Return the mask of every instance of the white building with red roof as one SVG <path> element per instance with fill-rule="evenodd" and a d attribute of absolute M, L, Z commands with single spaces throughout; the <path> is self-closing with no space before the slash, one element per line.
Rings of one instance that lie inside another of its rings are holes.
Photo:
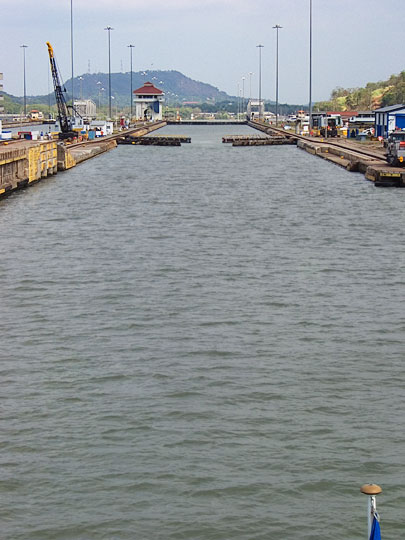
<path fill-rule="evenodd" d="M 145 82 L 141 88 L 134 90 L 135 115 L 137 119 L 149 120 L 153 121 L 162 120 L 163 116 L 163 111 L 162 111 L 164 99 L 164 95 L 163 91 L 157 88 L 150 82 Z"/>

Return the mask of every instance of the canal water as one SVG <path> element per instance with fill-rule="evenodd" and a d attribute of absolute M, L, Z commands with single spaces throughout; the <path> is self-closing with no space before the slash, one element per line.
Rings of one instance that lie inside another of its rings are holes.
<path fill-rule="evenodd" d="M 405 453 L 404 294 L 404 190 L 377 189 L 361 175 L 350 173 L 291 146 L 236 148 L 221 143 L 222 134 L 250 132 L 248 127 L 228 126 L 166 128 L 159 132 L 191 135 L 193 143 L 179 147 L 124 146 L 0 201 L 1 253 L 0 263 L 2 344 L 0 349 L 1 393 L 1 539 L 6 540 L 165 540 L 366 539 L 366 497 L 358 490 L 363 483 L 374 482 L 384 487 L 378 500 L 383 538 L 397 540 L 403 530 Z"/>

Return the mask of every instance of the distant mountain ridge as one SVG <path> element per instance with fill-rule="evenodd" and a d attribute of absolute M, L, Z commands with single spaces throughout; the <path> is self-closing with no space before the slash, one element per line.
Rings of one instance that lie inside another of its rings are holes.
<path fill-rule="evenodd" d="M 133 90 L 143 86 L 146 81 L 151 82 L 165 93 L 166 102 L 173 103 L 180 103 L 186 101 L 194 101 L 210 103 L 228 100 L 233 101 L 237 99 L 209 84 L 194 80 L 177 71 L 150 70 L 146 72 L 139 71 L 132 73 L 133 85 Z M 102 105 L 108 101 L 108 74 L 104 73 L 86 74 L 74 78 L 74 98 L 92 99 L 98 104 L 99 98 Z M 111 93 L 118 106 L 130 105 L 130 72 L 124 73 L 111 73 Z M 29 96 L 29 103 L 48 103 L 49 99 L 48 95 Z M 66 99 L 70 101 L 72 84 L 70 79 L 64 83 L 67 92 Z M 50 98 L 54 104 L 54 95 L 52 91 Z"/>

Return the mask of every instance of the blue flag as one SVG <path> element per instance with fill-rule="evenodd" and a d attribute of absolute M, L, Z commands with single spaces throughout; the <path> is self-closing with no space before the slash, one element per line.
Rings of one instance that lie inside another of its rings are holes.
<path fill-rule="evenodd" d="M 371 530 L 370 539 L 368 540 L 381 540 L 381 537 L 380 526 L 377 518 L 375 514 L 374 516 Z"/>

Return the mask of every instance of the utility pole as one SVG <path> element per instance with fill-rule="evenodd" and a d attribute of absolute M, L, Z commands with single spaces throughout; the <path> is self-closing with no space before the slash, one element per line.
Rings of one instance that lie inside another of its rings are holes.
<path fill-rule="evenodd" d="M 24 103 L 24 115 L 26 118 L 26 58 L 25 51 L 28 46 L 23 44 L 19 47 L 23 48 L 23 75 Z"/>
<path fill-rule="evenodd" d="M 278 96 L 279 78 L 278 80 L 279 74 L 279 31 L 282 27 L 280 25 L 276 24 L 272 29 L 276 29 L 276 126 L 278 126 Z"/>
<path fill-rule="evenodd" d="M 72 95 L 72 118 L 74 115 L 74 57 L 73 36 L 73 0 L 71 0 L 70 4 L 71 10 L 71 73 Z"/>
<path fill-rule="evenodd" d="M 261 51 L 264 46 L 260 44 L 256 46 L 259 48 L 259 120 L 261 120 L 262 116 L 261 96 Z"/>
<path fill-rule="evenodd" d="M 240 85 L 238 81 L 237 86 L 237 119 L 239 122 L 240 112 Z"/>
<path fill-rule="evenodd" d="M 242 119 L 244 115 L 245 117 L 245 77 L 242 77 Z"/>
<path fill-rule="evenodd" d="M 81 75 L 78 79 L 80 80 L 80 99 L 83 100 L 83 78 Z"/>
<path fill-rule="evenodd" d="M 130 97 L 130 121 L 132 120 L 133 112 L 133 77 L 132 50 L 135 46 L 131 44 L 130 45 L 126 46 L 130 48 Z"/>
<path fill-rule="evenodd" d="M 108 31 L 108 48 L 109 68 L 109 117 L 111 120 L 112 114 L 112 110 L 111 89 L 111 49 L 110 32 L 114 29 L 110 26 L 108 26 L 104 29 Z"/>
<path fill-rule="evenodd" d="M 309 130 L 311 134 L 312 128 L 312 0 L 308 0 L 310 1 L 310 18 L 309 39 L 310 43 L 309 44 L 309 57 L 310 55 L 309 64 Z"/>

